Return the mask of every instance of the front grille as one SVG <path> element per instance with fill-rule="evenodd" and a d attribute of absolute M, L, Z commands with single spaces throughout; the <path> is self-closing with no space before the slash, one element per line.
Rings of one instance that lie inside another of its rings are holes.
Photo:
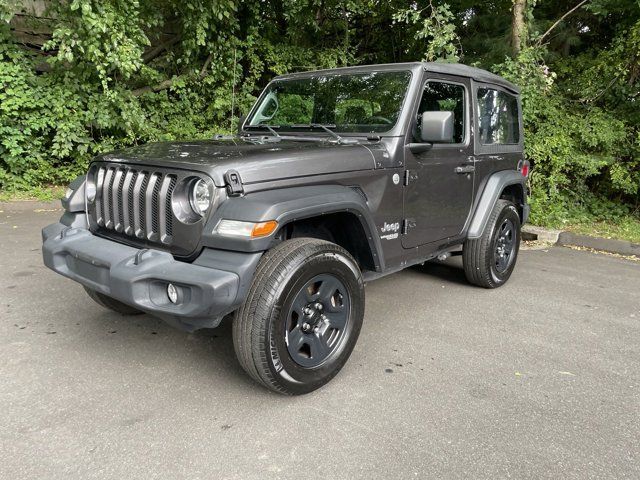
<path fill-rule="evenodd" d="M 95 175 L 97 192 L 94 213 L 95 222 L 101 228 L 139 239 L 171 246 L 173 229 L 172 198 L 177 181 L 175 174 L 131 168 L 127 166 L 107 166 L 98 166 Z"/>

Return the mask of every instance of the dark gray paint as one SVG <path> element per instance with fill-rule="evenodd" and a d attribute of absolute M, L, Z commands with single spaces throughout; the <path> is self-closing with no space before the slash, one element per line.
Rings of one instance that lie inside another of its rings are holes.
<path fill-rule="evenodd" d="M 268 190 L 243 197 L 231 198 L 222 204 L 210 219 L 203 235 L 203 246 L 225 250 L 237 250 L 259 252 L 267 250 L 273 242 L 272 236 L 260 239 L 233 238 L 216 235 L 214 230 L 219 221 L 225 218 L 253 222 L 263 222 L 275 219 L 282 227 L 290 222 L 338 212 L 346 212 L 353 215 L 353 220 L 360 223 L 367 238 L 377 269 L 384 270 L 382 249 L 376 226 L 373 222 L 369 206 L 363 197 L 352 188 L 336 185 L 313 186 Z"/>
<path fill-rule="evenodd" d="M 201 328 L 212 328 L 218 325 L 223 316 L 238 307 L 244 298 L 261 254 L 232 253 L 223 255 L 219 252 L 205 250 L 192 264 L 176 261 L 170 253 L 154 250 L 141 250 L 97 237 L 84 228 L 69 228 L 61 223 L 55 223 L 43 229 L 43 259 L 47 267 L 90 288 L 163 319 L 176 327 L 190 331 Z M 180 287 L 189 286 L 183 289 L 185 298 L 182 304 L 174 305 L 169 302 L 166 293 L 166 282 L 171 282 Z"/>
<path fill-rule="evenodd" d="M 373 136 L 347 135 L 357 143 L 341 144 L 324 132 L 288 133 L 280 138 L 241 130 L 242 136 L 195 142 L 168 142 L 145 145 L 99 157 L 94 162 L 122 163 L 174 172 L 180 178 L 195 176 L 209 178 L 216 185 L 217 207 L 194 228 L 184 227 L 178 219 L 174 219 L 174 236 L 183 248 L 172 251 L 176 259 L 157 245 L 136 243 L 130 239 L 101 234 L 122 244 L 86 234 L 86 260 L 91 262 L 93 248 L 100 247 L 109 251 L 113 258 L 126 262 L 142 246 L 151 248 L 159 269 L 154 273 L 166 281 L 178 279 L 196 282 L 196 291 L 207 292 L 205 285 L 221 285 L 228 290 L 224 299 L 206 300 L 207 314 L 214 319 L 238 306 L 244 297 L 260 254 L 275 243 L 274 236 L 264 239 L 244 239 L 221 237 L 214 230 L 221 218 L 254 221 L 277 220 L 282 229 L 288 222 L 345 211 L 363 226 L 376 271 L 363 271 L 366 279 L 376 278 L 424 261 L 460 246 L 469 235 L 478 235 L 503 187 L 515 183 L 523 186 L 522 219 L 526 221 L 527 214 L 525 181 L 516 170 L 523 157 L 521 148 L 486 154 L 475 142 L 475 82 L 489 83 L 516 93 L 518 88 L 488 72 L 457 65 L 412 63 L 380 66 L 355 67 L 335 71 L 410 70 L 412 75 L 401 116 L 391 131 Z M 438 80 L 463 84 L 467 93 L 465 142 L 459 145 L 435 145 L 423 153 L 414 153 L 406 146 L 414 142 L 415 120 L 424 82 Z M 85 284 L 95 282 L 99 275 L 84 271 L 85 276 L 75 275 L 60 259 L 71 259 L 75 247 L 49 239 L 49 258 L 58 257 L 58 266 L 50 261 L 48 265 Z M 178 324 L 186 312 L 172 313 L 140 303 L 133 289 L 135 282 L 129 282 L 129 295 L 124 282 L 109 292 L 125 303 L 131 303 Z M 230 170 L 236 170 L 242 178 L 244 195 L 228 197 L 224 189 L 224 174 Z M 189 328 L 205 327 L 205 310 L 190 313 Z M 67 225 L 80 226 L 78 218 L 65 216 Z M 99 285 L 111 288 L 108 274 Z M 94 252 L 94 259 L 102 260 L 104 251 Z M 82 196 L 81 183 L 76 183 L 76 195 Z M 285 77 L 300 77 L 314 73 L 301 73 Z M 190 267 L 199 273 L 189 277 Z M 407 226 L 407 234 L 402 236 L 403 225 Z M 405 174 L 410 180 L 404 185 Z"/>
<path fill-rule="evenodd" d="M 402 239 L 403 247 L 409 248 L 458 237 L 462 234 L 471 210 L 473 200 L 475 172 L 460 174 L 455 170 L 459 167 L 475 167 L 475 159 L 473 155 L 473 132 L 471 128 L 472 110 L 470 101 L 471 83 L 469 78 L 426 72 L 418 92 L 422 92 L 427 82 L 442 82 L 460 85 L 465 88 L 465 119 L 464 142 L 460 144 L 434 144 L 432 148 L 426 152 L 415 154 L 406 148 L 406 167 L 415 179 L 410 181 L 405 191 L 404 198 L 405 217 L 416 223 Z M 415 119 L 419 113 L 420 94 L 414 100 L 412 115 L 412 123 L 406 134 L 406 143 L 414 142 Z"/>
<path fill-rule="evenodd" d="M 78 176 L 74 181 L 72 181 L 68 188 L 74 192 L 68 198 L 64 197 L 61 201 L 62 205 L 66 212 L 75 213 L 80 212 L 84 212 L 86 207 L 84 194 L 86 175 Z"/>
<path fill-rule="evenodd" d="M 98 157 L 98 161 L 150 166 L 201 172 L 211 177 L 217 186 L 224 186 L 224 175 L 229 169 L 238 170 L 244 183 L 248 184 L 325 174 L 329 172 L 344 172 L 356 170 L 367 170 L 376 168 L 375 158 L 371 151 L 362 144 L 339 145 L 335 141 L 320 137 L 308 141 L 303 137 L 292 136 L 279 141 L 273 137 L 238 137 L 231 139 L 212 140 L 189 142 L 174 142 L 152 143 Z"/>
<path fill-rule="evenodd" d="M 510 185 L 518 185 L 525 189 L 526 187 L 523 177 L 518 172 L 510 170 L 505 170 L 491 175 L 487 181 L 474 216 L 469 227 L 467 234 L 467 238 L 479 238 L 484 230 L 494 204 L 498 199 L 504 188 Z"/>

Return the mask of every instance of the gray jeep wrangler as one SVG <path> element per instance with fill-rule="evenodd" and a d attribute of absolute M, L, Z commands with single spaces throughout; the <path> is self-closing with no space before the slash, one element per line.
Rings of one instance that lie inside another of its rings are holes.
<path fill-rule="evenodd" d="M 434 259 L 460 253 L 469 282 L 489 289 L 501 286 L 510 278 L 517 259 L 521 226 L 528 218 L 526 178 L 530 167 L 523 157 L 523 133 L 519 89 L 490 72 L 455 64 L 410 63 L 352 67 L 279 76 L 269 83 L 233 137 L 218 136 L 210 141 L 154 143 L 96 157 L 85 175 L 72 182 L 62 203 L 65 211 L 59 222 L 43 228 L 43 262 L 51 269 L 82 284 L 93 301 L 122 314 L 150 313 L 185 331 L 216 327 L 224 317 L 234 312 L 233 341 L 240 365 L 258 382 L 282 394 L 303 394 L 319 388 L 338 373 L 354 349 L 364 318 L 364 282 Z"/>

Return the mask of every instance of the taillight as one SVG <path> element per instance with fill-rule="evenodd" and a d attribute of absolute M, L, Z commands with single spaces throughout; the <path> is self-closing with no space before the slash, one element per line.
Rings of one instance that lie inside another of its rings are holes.
<path fill-rule="evenodd" d="M 523 161 L 520 166 L 519 170 L 524 177 L 528 177 L 530 170 L 530 165 L 528 161 Z"/>

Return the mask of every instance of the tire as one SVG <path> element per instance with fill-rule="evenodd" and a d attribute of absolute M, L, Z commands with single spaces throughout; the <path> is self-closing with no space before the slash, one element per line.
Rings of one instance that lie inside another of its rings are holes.
<path fill-rule="evenodd" d="M 137 309 L 101 293 L 84 286 L 84 288 L 89 297 L 101 306 L 108 309 L 125 316 L 138 315 L 145 313 Z"/>
<path fill-rule="evenodd" d="M 331 380 L 343 367 L 357 342 L 364 315 L 364 286 L 360 270 L 352 256 L 340 246 L 323 240 L 307 238 L 297 238 L 283 242 L 265 253 L 258 266 L 246 300 L 237 312 L 233 326 L 234 347 L 240 364 L 252 378 L 266 387 L 282 394 L 293 395 L 306 394 L 319 388 Z"/>
<path fill-rule="evenodd" d="M 464 244 L 463 253 L 463 265 L 467 280 L 472 284 L 486 288 L 496 288 L 504 285 L 511 276 L 517 260 L 521 236 L 521 227 L 519 214 L 514 204 L 508 200 L 499 199 L 494 206 L 482 236 L 476 239 L 467 239 Z"/>

